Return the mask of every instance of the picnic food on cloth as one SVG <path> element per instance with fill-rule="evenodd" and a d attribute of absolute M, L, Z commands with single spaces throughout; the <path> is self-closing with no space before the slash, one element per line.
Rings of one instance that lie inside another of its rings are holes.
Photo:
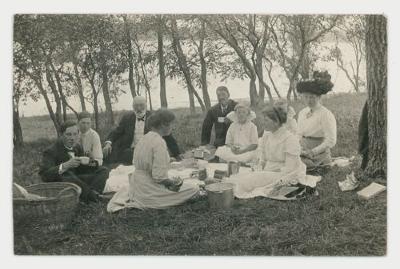
<path fill-rule="evenodd" d="M 106 183 L 103 193 L 108 193 L 117 192 L 125 188 L 129 188 L 129 175 L 135 172 L 135 165 L 126 166 L 124 165 L 120 165 L 114 169 L 110 171 L 110 175 Z M 182 164 L 182 162 L 172 162 L 168 171 L 168 178 L 179 177 L 185 180 L 189 180 L 196 183 L 201 185 L 201 182 L 197 182 L 197 180 L 193 177 L 193 173 L 198 170 L 195 168 L 185 168 L 186 164 Z M 196 166 L 204 167 L 204 164 L 198 164 Z"/>
<path fill-rule="evenodd" d="M 168 173 L 170 165 L 170 159 L 166 143 L 158 133 L 150 131 L 141 140 L 135 149 L 134 155 L 135 171 L 129 175 L 129 184 L 128 188 L 124 188 L 117 192 L 107 205 L 108 212 L 114 212 L 123 208 L 132 207 L 142 209 L 151 208 L 158 209 L 165 208 L 181 204 L 195 196 L 199 191 L 199 187 L 191 182 L 183 181 L 179 190 L 171 190 L 161 183 L 170 177 Z"/>
<path fill-rule="evenodd" d="M 64 229 L 72 220 L 79 203 L 79 197 L 81 193 L 80 187 L 72 183 L 60 182 L 54 182 L 50 183 L 35 184 L 22 189 L 15 185 L 18 194 L 15 194 L 13 201 L 14 224 L 17 229 L 23 229 L 32 230 L 37 229 L 53 231 Z"/>

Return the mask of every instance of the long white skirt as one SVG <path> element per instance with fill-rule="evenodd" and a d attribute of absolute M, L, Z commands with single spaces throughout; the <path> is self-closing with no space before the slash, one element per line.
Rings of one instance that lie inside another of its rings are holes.
<path fill-rule="evenodd" d="M 250 162 L 256 159 L 257 155 L 257 151 L 256 150 L 248 152 L 241 154 L 234 154 L 230 148 L 226 146 L 222 146 L 217 149 L 214 155 L 219 157 L 219 158 L 224 160 L 228 162 L 231 161 L 236 161 L 246 163 Z"/>
<path fill-rule="evenodd" d="M 291 198 L 287 198 L 286 195 L 298 189 L 298 186 L 292 186 L 288 185 L 284 186 L 280 186 L 278 183 L 283 177 L 283 172 L 261 171 L 255 172 L 249 172 L 245 174 L 238 174 L 224 180 L 225 182 L 229 182 L 234 184 L 234 194 L 236 198 L 243 199 L 247 199 L 256 197 L 260 196 L 278 200 L 291 200 L 296 199 L 295 197 Z M 317 183 L 322 179 L 320 177 L 308 175 L 299 181 L 301 184 L 315 188 Z"/>
<path fill-rule="evenodd" d="M 135 172 L 129 176 L 129 188 L 125 188 L 116 193 L 107 206 L 107 212 L 114 212 L 124 208 L 132 208 L 147 209 L 145 208 L 162 209 L 181 204 L 195 196 L 199 191 L 199 186 L 190 182 L 184 182 L 179 191 L 175 192 L 168 189 L 163 185 L 156 183 L 147 172 L 140 170 L 135 170 Z"/>
<path fill-rule="evenodd" d="M 234 184 L 234 196 L 240 199 L 244 199 L 253 198 L 259 196 L 268 197 L 277 196 L 273 191 L 276 186 L 278 181 L 282 178 L 282 174 L 279 172 L 260 171 L 254 172 L 232 176 L 224 181 L 229 182 Z"/>

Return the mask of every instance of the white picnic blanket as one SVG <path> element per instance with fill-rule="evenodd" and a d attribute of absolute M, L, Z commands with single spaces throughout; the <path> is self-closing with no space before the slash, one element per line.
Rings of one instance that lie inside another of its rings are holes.
<path fill-rule="evenodd" d="M 135 166 L 133 165 L 128 166 L 120 165 L 118 167 L 110 171 L 109 177 L 106 183 L 103 193 L 117 192 L 122 189 L 129 187 L 129 174 L 135 172 Z M 178 176 L 187 181 L 192 181 L 197 184 L 200 185 L 204 184 L 204 182 L 199 180 L 196 178 L 192 178 L 191 175 L 196 169 L 191 168 L 177 169 L 176 168 L 168 170 L 168 174 L 170 178 Z M 209 163 L 205 165 L 209 177 L 213 177 L 215 170 L 227 170 L 227 163 Z M 251 171 L 251 169 L 244 167 L 240 167 L 239 173 L 246 173 Z"/>
<path fill-rule="evenodd" d="M 127 166 L 123 165 L 119 165 L 118 167 L 110 171 L 109 177 L 106 183 L 104 188 L 103 193 L 117 192 L 122 189 L 129 187 L 129 175 L 135 171 L 135 166 L 133 165 Z M 172 169 L 168 171 L 169 178 L 175 177 L 179 177 L 186 181 L 190 181 L 199 185 L 205 184 L 201 181 L 195 178 L 192 178 L 191 175 L 195 169 L 190 168 L 186 168 L 181 170 L 176 169 Z"/>

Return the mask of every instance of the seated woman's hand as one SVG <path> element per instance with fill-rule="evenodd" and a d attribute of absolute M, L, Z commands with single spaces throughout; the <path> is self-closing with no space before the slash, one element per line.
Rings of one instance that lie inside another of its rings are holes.
<path fill-rule="evenodd" d="M 176 192 L 178 192 L 183 183 L 183 180 L 179 177 L 174 177 L 170 180 L 171 182 L 171 183 L 168 187 L 169 190 Z"/>
<path fill-rule="evenodd" d="M 236 155 L 241 154 L 242 152 L 239 146 L 233 145 L 232 144 L 231 149 L 232 153 Z"/>
<path fill-rule="evenodd" d="M 301 155 L 302 156 L 306 157 L 307 158 L 313 158 L 314 156 L 313 152 L 311 151 L 313 150 L 302 150 Z"/>

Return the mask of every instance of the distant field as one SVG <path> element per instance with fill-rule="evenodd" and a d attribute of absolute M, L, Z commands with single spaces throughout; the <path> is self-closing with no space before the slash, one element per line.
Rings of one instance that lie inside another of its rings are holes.
<path fill-rule="evenodd" d="M 357 138 L 357 126 L 362 107 L 366 99 L 366 94 L 348 94 L 344 93 L 340 94 L 331 95 L 324 100 L 324 104 L 335 114 L 338 125 L 338 144 L 333 151 L 336 155 L 342 155 L 350 150 L 352 155 L 356 154 L 356 146 L 349 149 L 344 149 L 342 145 L 355 145 Z M 184 108 L 172 109 L 176 114 L 178 119 L 175 124 L 174 133 L 181 147 L 187 149 L 199 145 L 200 141 L 201 125 L 203 118 L 200 108 L 197 108 L 198 113 L 194 116 L 190 115 L 188 109 Z M 47 114 L 46 116 L 40 116 L 26 117 L 21 119 L 21 123 L 23 131 L 24 141 L 29 142 L 45 139 L 56 139 L 56 133 L 52 122 Z M 297 112 L 301 110 L 305 105 L 300 100 L 292 104 Z M 124 111 L 115 111 L 115 121 L 117 124 Z M 99 132 L 103 141 L 109 130 L 101 129 Z M 262 131 L 262 124 L 257 118 L 256 123 Z M 71 119 L 75 116 L 70 115 Z"/>
<path fill-rule="evenodd" d="M 360 201 L 354 192 L 343 193 L 338 189 L 337 182 L 343 180 L 346 174 L 358 166 L 357 161 L 353 167 L 331 169 L 324 177 L 318 188 L 320 196 L 300 201 L 283 202 L 260 198 L 248 200 L 236 200 L 233 208 L 225 212 L 213 212 L 209 210 L 205 199 L 166 210 L 125 210 L 116 214 L 107 214 L 105 204 L 81 206 L 73 225 L 65 231 L 56 233 L 45 233 L 15 234 L 15 253 L 19 254 L 108 255 L 106 254 L 141 255 L 287 255 L 327 256 L 332 255 L 355 256 L 386 255 L 386 193 L 382 194 L 369 201 Z M 37 172 L 41 151 L 56 137 L 52 125 L 48 117 L 23 118 L 22 123 L 26 146 L 20 151 L 14 153 L 14 180 L 24 186 L 38 181 Z M 333 151 L 334 156 L 352 156 L 357 154 L 357 124 L 367 95 L 340 94 L 332 95 L 323 102 L 335 114 L 338 124 L 338 142 Z M 199 145 L 201 125 L 203 116 L 200 112 L 194 116 L 189 115 L 188 109 L 176 109 L 177 119 L 174 134 L 181 147 L 185 150 Z M 305 105 L 300 102 L 293 104 L 297 112 Z M 103 137 L 106 131 L 99 130 Z M 370 182 L 363 182 L 363 187 Z"/>

